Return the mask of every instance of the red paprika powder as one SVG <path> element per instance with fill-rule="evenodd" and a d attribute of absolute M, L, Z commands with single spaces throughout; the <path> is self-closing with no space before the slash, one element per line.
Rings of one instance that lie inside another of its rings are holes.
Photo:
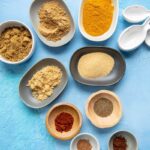
<path fill-rule="evenodd" d="M 67 132 L 71 130 L 74 120 L 74 119 L 71 114 L 64 112 L 61 113 L 56 117 L 55 122 L 56 129 L 57 131 L 62 133 L 63 132 Z"/>

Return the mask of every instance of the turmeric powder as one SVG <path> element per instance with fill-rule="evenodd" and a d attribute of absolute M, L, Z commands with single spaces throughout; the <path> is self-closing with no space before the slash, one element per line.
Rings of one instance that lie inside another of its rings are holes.
<path fill-rule="evenodd" d="M 112 1 L 113 0 L 85 0 L 84 4 L 83 5 L 83 26 L 86 32 L 91 35 L 94 36 L 99 36 L 107 32 L 109 29 L 111 25 L 113 18 L 114 7 Z"/>

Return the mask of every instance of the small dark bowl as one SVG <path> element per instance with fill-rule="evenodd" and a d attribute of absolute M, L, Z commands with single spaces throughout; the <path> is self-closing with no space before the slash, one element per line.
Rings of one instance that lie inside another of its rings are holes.
<path fill-rule="evenodd" d="M 27 71 L 23 77 L 20 82 L 19 88 L 19 92 L 20 96 L 25 104 L 30 107 L 33 108 L 41 108 L 46 106 L 56 99 L 59 96 L 66 86 L 68 81 L 67 73 L 65 68 L 60 62 L 55 59 L 49 58 L 45 58 L 37 63 Z M 61 81 L 61 82 L 58 86 L 54 88 L 53 94 L 47 99 L 43 101 L 39 101 L 35 99 L 32 95 L 31 89 L 30 88 L 26 86 L 28 82 L 32 77 L 35 73 L 44 67 L 48 66 L 49 65 L 53 65 L 58 66 L 61 70 L 63 74 Z"/>
<path fill-rule="evenodd" d="M 121 54 L 117 51 L 111 48 L 107 47 L 83 47 L 76 51 L 72 56 L 70 62 L 70 70 L 73 77 L 77 82 L 87 85 L 96 86 L 109 86 L 115 84 L 120 81 L 123 77 L 126 69 L 126 64 L 124 59 Z M 93 79 L 89 79 L 81 77 L 78 71 L 78 68 L 77 68 L 79 60 L 81 57 L 82 56 L 89 53 L 93 53 L 94 52 L 102 52 L 110 55 L 110 56 L 114 58 L 115 62 L 114 68 L 113 69 L 110 74 L 105 77 L 101 77 Z"/>

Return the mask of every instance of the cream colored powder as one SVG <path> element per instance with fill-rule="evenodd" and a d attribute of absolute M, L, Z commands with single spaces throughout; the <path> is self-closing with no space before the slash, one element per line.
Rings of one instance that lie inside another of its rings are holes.
<path fill-rule="evenodd" d="M 99 52 L 93 52 L 95 53 L 90 53 L 82 56 L 79 61 L 78 64 L 78 71 L 80 75 L 84 78 L 94 78 L 107 76 L 112 70 L 114 66 L 114 62 L 115 63 L 113 58 L 109 55 L 105 53 Z"/>
<path fill-rule="evenodd" d="M 46 99 L 53 94 L 53 90 L 56 86 L 60 84 L 62 76 L 62 71 L 56 66 L 48 66 L 46 67 L 45 67 L 39 71 L 35 73 L 31 79 L 31 80 L 28 81 L 28 85 L 26 86 L 29 86 L 32 91 L 33 96 L 34 96 L 37 100 L 42 101 Z"/>
<path fill-rule="evenodd" d="M 60 40 L 70 31 L 71 27 L 71 23 L 70 18 L 63 6 L 58 2 L 60 1 L 52 0 L 43 4 L 40 9 L 39 13 L 40 23 L 38 27 L 39 32 L 48 40 L 52 41 L 56 41 Z"/>

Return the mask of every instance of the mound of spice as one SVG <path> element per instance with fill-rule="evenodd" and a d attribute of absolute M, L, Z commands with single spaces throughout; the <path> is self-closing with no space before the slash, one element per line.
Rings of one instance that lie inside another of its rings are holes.
<path fill-rule="evenodd" d="M 97 115 L 101 117 L 106 117 L 110 115 L 111 115 L 111 114 L 113 110 L 113 105 L 111 101 L 105 98 L 99 98 L 99 96 L 98 95 L 93 98 L 97 100 L 96 101 L 94 104 L 94 110 Z"/>
<path fill-rule="evenodd" d="M 35 73 L 31 79 L 30 81 L 29 79 L 27 86 L 29 86 L 32 91 L 32 94 L 37 100 L 42 101 L 46 99 L 53 94 L 53 89 L 60 84 L 62 76 L 62 72 L 59 67 L 55 66 L 47 66 L 45 67 L 39 71 Z"/>
<path fill-rule="evenodd" d="M 48 40 L 52 41 L 56 41 L 60 40 L 70 31 L 71 27 L 71 23 L 70 18 L 65 9 L 59 2 L 60 1 L 52 0 L 43 4 L 40 9 L 39 13 L 40 23 L 38 27 L 39 32 Z"/>
<path fill-rule="evenodd" d="M 32 47 L 32 38 L 30 32 L 24 27 L 12 27 L 5 29 L 0 36 L 0 55 L 6 59 L 10 61 L 15 62 L 19 61 L 25 58 L 29 53 Z"/>
<path fill-rule="evenodd" d="M 92 147 L 89 141 L 89 140 L 84 139 L 80 139 L 77 143 L 77 150 L 92 150 Z"/>
<path fill-rule="evenodd" d="M 61 132 L 66 132 L 70 131 L 73 125 L 74 119 L 71 114 L 64 112 L 61 113 L 56 117 L 55 122 L 56 129 L 57 131 L 63 133 Z"/>
<path fill-rule="evenodd" d="M 112 70 L 114 66 L 115 63 L 114 58 L 109 55 L 105 53 L 99 52 L 92 52 L 94 53 L 89 53 L 82 56 L 81 57 L 79 60 L 78 65 L 78 71 L 80 75 L 84 78 L 94 78 L 107 76 Z"/>
<path fill-rule="evenodd" d="M 83 24 L 85 31 L 89 34 L 93 36 L 99 36 L 103 34 L 108 31 L 112 23 L 113 18 L 114 8 L 112 1 L 113 0 L 85 0 L 83 7 Z"/>
<path fill-rule="evenodd" d="M 127 150 L 127 142 L 125 138 L 121 136 L 116 136 L 113 140 L 113 150 Z"/>

